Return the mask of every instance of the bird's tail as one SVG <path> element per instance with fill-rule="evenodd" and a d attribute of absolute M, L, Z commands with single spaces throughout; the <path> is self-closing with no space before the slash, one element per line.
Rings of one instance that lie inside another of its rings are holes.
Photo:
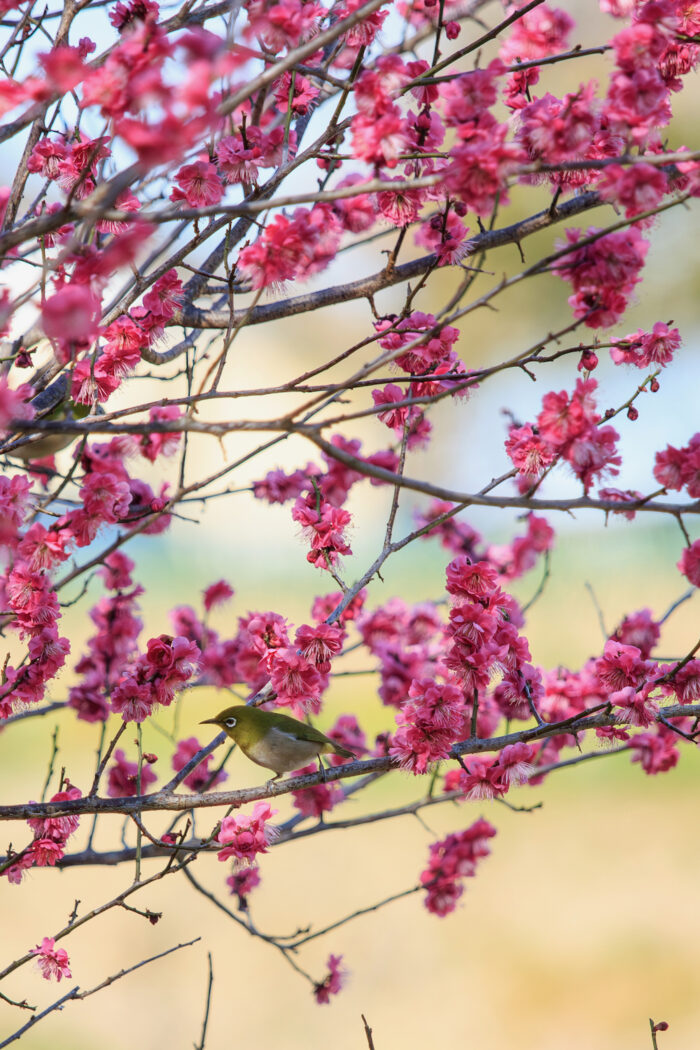
<path fill-rule="evenodd" d="M 342 757 L 347 758 L 352 760 L 356 760 L 357 756 L 355 753 L 338 744 L 334 744 L 334 749 L 335 753 Z"/>

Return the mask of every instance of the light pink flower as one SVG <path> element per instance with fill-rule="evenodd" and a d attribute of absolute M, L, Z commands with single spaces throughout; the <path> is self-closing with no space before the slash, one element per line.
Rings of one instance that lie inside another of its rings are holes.
<path fill-rule="evenodd" d="M 71 977 L 68 954 L 64 949 L 56 949 L 54 938 L 45 937 L 41 944 L 32 949 L 30 953 L 35 955 L 43 977 L 47 980 L 56 979 L 59 983 L 63 977 Z"/>

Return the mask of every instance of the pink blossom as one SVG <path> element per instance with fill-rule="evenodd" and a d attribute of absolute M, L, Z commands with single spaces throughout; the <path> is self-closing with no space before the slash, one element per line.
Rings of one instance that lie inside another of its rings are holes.
<path fill-rule="evenodd" d="M 170 456 L 177 450 L 182 435 L 180 431 L 172 430 L 165 430 L 160 432 L 153 432 L 143 436 L 140 443 L 140 453 L 152 463 L 161 455 Z M 181 418 L 182 414 L 181 409 L 175 405 L 166 405 L 149 409 L 149 421 L 156 423 L 169 423 Z"/>
<path fill-rule="evenodd" d="M 632 364 L 640 368 L 647 368 L 653 365 L 665 366 L 671 362 L 674 353 L 682 345 L 678 328 L 670 329 L 666 323 L 656 322 L 650 334 L 640 330 L 621 339 L 613 339 L 614 346 L 610 349 L 610 355 L 615 364 Z"/>
<path fill-rule="evenodd" d="M 632 762 L 640 762 L 645 773 L 652 775 L 670 770 L 675 767 L 680 757 L 676 744 L 678 737 L 669 729 L 662 725 L 658 725 L 655 731 L 635 734 L 630 741 L 630 746 L 633 752 Z"/>
<path fill-rule="evenodd" d="M 595 671 L 600 684 L 610 693 L 615 693 L 629 687 L 636 689 L 644 684 L 649 673 L 654 668 L 650 661 L 643 659 L 640 649 L 633 645 L 624 644 L 613 639 L 609 639 L 605 644 L 603 656 L 595 661 Z"/>
<path fill-rule="evenodd" d="M 67 840 L 77 829 L 79 825 L 79 816 L 65 816 L 63 817 L 30 818 L 27 822 L 34 832 L 36 839 L 49 839 L 63 846 Z M 51 797 L 50 802 L 59 802 L 78 799 L 83 795 L 80 790 L 66 782 L 66 787 Z"/>
<path fill-rule="evenodd" d="M 339 222 L 328 205 L 321 203 L 310 209 L 297 208 L 289 219 L 286 215 L 277 215 L 253 244 L 242 249 L 238 261 L 238 271 L 249 280 L 254 289 L 289 280 L 305 278 L 323 269 L 336 254 L 339 245 L 341 229 Z"/>
<path fill-rule="evenodd" d="M 314 2 L 305 3 L 300 0 L 283 0 L 271 6 L 266 5 L 262 0 L 252 0 L 248 5 L 248 15 L 253 32 L 261 37 L 267 47 L 275 54 L 284 47 L 293 48 L 301 42 L 314 36 L 318 30 L 320 19 L 326 15 L 326 11 L 321 5 Z"/>
<path fill-rule="evenodd" d="M 376 414 L 377 418 L 391 429 L 401 432 L 409 413 L 409 407 L 405 406 L 395 409 L 388 407 L 407 398 L 407 393 L 395 384 L 388 384 L 382 390 L 376 389 L 372 391 L 372 397 L 376 407 L 388 406 Z"/>
<path fill-rule="evenodd" d="M 509 64 L 516 60 L 532 60 L 568 50 L 568 38 L 576 23 L 566 11 L 545 4 L 525 13 L 515 22 L 500 51 L 502 61 Z"/>
<path fill-rule="evenodd" d="M 94 139 L 89 139 L 81 133 L 76 133 L 76 138 L 71 140 L 65 155 L 60 161 L 58 167 L 58 182 L 60 186 L 80 199 L 85 199 L 94 191 L 97 164 L 110 155 L 111 151 L 106 144 L 109 140 L 107 136 Z"/>
<path fill-rule="evenodd" d="M 338 994 L 345 982 L 347 975 L 346 971 L 341 967 L 343 956 L 330 955 L 327 961 L 328 972 L 324 979 L 314 986 L 314 995 L 317 1003 L 322 1004 L 329 1004 L 331 995 Z"/>
<path fill-rule="evenodd" d="M 158 4 L 152 0 L 127 0 L 123 2 L 119 0 L 110 11 L 109 18 L 110 22 L 120 33 L 141 23 L 152 23 L 157 21 L 159 12 Z"/>
<path fill-rule="evenodd" d="M 256 498 L 265 500 L 270 503 L 284 503 L 297 498 L 309 489 L 309 475 L 316 471 L 310 463 L 306 469 L 301 469 L 287 475 L 281 470 L 274 470 L 269 472 L 264 479 L 253 483 L 253 492 Z"/>
<path fill-rule="evenodd" d="M 289 646 L 286 620 L 277 613 L 252 613 L 247 617 L 239 619 L 239 629 L 236 641 L 235 656 L 235 663 L 238 680 L 248 683 L 255 690 L 265 684 L 272 655 L 276 650 Z"/>
<path fill-rule="evenodd" d="M 222 846 L 217 855 L 219 862 L 235 857 L 236 866 L 241 867 L 253 864 L 255 856 L 260 853 L 267 853 L 270 844 L 276 836 L 277 831 L 269 822 L 276 813 L 267 803 L 257 801 L 250 814 L 241 813 L 226 817 L 222 820 L 221 827 L 215 839 Z"/>
<path fill-rule="evenodd" d="M 38 173 L 51 180 L 57 179 L 60 173 L 60 163 L 66 156 L 68 152 L 68 147 L 65 142 L 60 139 L 43 138 L 38 141 L 29 158 L 27 166 L 30 172 Z"/>
<path fill-rule="evenodd" d="M 310 494 L 307 498 L 298 498 L 292 511 L 292 518 L 299 523 L 310 542 L 311 549 L 307 555 L 307 560 L 318 567 L 326 569 L 335 564 L 339 556 L 352 553 L 350 546 L 346 541 L 344 531 L 351 521 L 351 515 L 342 508 L 336 508 L 323 500 L 317 509 L 315 494 Z"/>
<path fill-rule="evenodd" d="M 72 975 L 69 966 L 69 958 L 65 949 L 56 949 L 54 938 L 44 937 L 41 944 L 30 950 L 30 954 L 36 955 L 38 965 L 43 977 L 47 980 L 55 979 L 59 983 L 64 976 L 70 978 Z"/>
<path fill-rule="evenodd" d="M 341 651 L 345 632 L 337 625 L 324 623 L 313 627 L 304 625 L 298 628 L 295 637 L 295 643 L 302 657 L 315 666 L 319 672 L 326 674 L 331 670 L 331 659 Z"/>
<path fill-rule="evenodd" d="M 114 523 L 125 517 L 128 513 L 131 501 L 131 495 L 128 481 L 118 474 L 107 471 L 98 471 L 87 475 L 83 482 L 80 492 L 86 514 L 105 523 Z"/>
<path fill-rule="evenodd" d="M 318 622 L 329 619 L 340 605 L 343 598 L 342 592 L 334 592 L 327 595 L 317 597 L 314 601 L 311 609 L 313 621 Z M 342 625 L 357 620 L 361 614 L 367 597 L 367 588 L 362 588 L 344 608 L 337 621 Z"/>
<path fill-rule="evenodd" d="M 654 477 L 665 489 L 680 490 L 683 486 L 683 477 L 686 459 L 686 449 L 679 450 L 670 445 L 664 450 L 656 453 L 655 460 Z"/>
<path fill-rule="evenodd" d="M 493 638 L 497 629 L 497 622 L 495 616 L 478 603 L 462 602 L 449 611 L 449 632 L 453 639 L 462 647 L 477 650 L 487 645 Z"/>
<path fill-rule="evenodd" d="M 648 726 L 654 722 L 659 712 L 658 703 L 649 697 L 649 691 L 652 687 L 648 685 L 639 690 L 629 686 L 609 694 L 608 698 L 610 703 L 616 708 L 621 719 L 629 725 L 640 726 Z"/>
<path fill-rule="evenodd" d="M 533 761 L 537 747 L 523 743 L 508 745 L 499 753 L 498 760 L 501 781 L 509 786 L 513 784 L 521 784 L 526 782 L 534 770 Z"/>
<path fill-rule="evenodd" d="M 320 818 L 324 812 L 330 812 L 338 803 L 342 802 L 345 796 L 341 785 L 336 782 L 326 782 L 293 791 L 292 796 L 294 804 L 300 813 L 307 817 Z M 294 771 L 295 776 L 318 773 L 318 767 L 313 763 Z"/>
<path fill-rule="evenodd" d="M 508 785 L 501 782 L 500 770 L 495 759 L 489 759 L 478 755 L 469 757 L 465 764 L 467 771 L 460 771 L 459 788 L 465 799 L 482 801 L 499 797 L 507 790 Z"/>
<path fill-rule="evenodd" d="M 508 197 L 505 188 L 506 177 L 526 158 L 520 145 L 506 141 L 508 129 L 505 125 L 482 119 L 478 126 L 471 124 L 460 127 L 460 141 L 450 150 L 450 159 L 442 172 L 446 190 L 478 215 L 483 216 L 490 213 L 498 196 L 503 203 L 507 203 Z"/>
<path fill-rule="evenodd" d="M 600 126 L 595 99 L 595 84 L 591 82 L 581 86 L 577 92 L 567 94 L 561 99 L 547 94 L 522 107 L 519 112 L 520 123 L 517 137 L 531 160 L 540 160 L 549 164 L 566 163 L 585 156 Z M 589 176 L 568 172 L 553 172 L 546 176 L 556 185 L 565 185 L 571 182 L 586 181 Z M 531 181 L 531 177 L 527 176 L 525 181 Z"/>
<path fill-rule="evenodd" d="M 642 65 L 628 72 L 621 70 L 614 73 L 611 79 L 605 106 L 606 115 L 613 130 L 623 135 L 636 145 L 644 143 L 651 131 L 669 123 L 671 116 L 669 89 L 659 71 L 654 66 Z"/>
<path fill-rule="evenodd" d="M 80 284 L 67 284 L 44 302 L 42 310 L 42 321 L 45 334 L 57 344 L 63 364 L 79 352 L 88 348 L 96 335 L 99 313 L 99 299 L 87 286 Z"/>
<path fill-rule="evenodd" d="M 640 66 L 645 65 L 653 67 L 657 64 L 666 47 L 668 37 L 663 30 L 659 20 L 655 19 L 651 22 L 645 19 L 636 21 L 616 34 L 611 41 L 615 51 L 616 61 L 619 68 L 631 73 Z"/>
<path fill-rule="evenodd" d="M 18 553 L 32 571 L 40 571 L 50 569 L 68 558 L 68 553 L 65 548 L 70 543 L 71 537 L 69 530 L 54 528 L 47 529 L 37 521 L 27 531 L 18 547 Z"/>
<path fill-rule="evenodd" d="M 460 262 L 466 255 L 468 250 L 467 239 L 468 227 L 465 226 L 459 213 L 455 210 L 450 210 L 446 213 L 439 213 L 422 223 L 414 234 L 415 243 L 420 245 L 437 254 L 439 265 L 453 265 Z"/>
<path fill-rule="evenodd" d="M 259 869 L 255 864 L 251 866 L 234 871 L 226 880 L 226 884 L 229 886 L 231 894 L 238 897 L 238 905 L 241 910 L 247 909 L 247 898 L 253 890 L 260 884 L 261 880 Z"/>
<path fill-rule="evenodd" d="M 374 115 L 360 111 L 352 120 L 352 150 L 355 157 L 377 167 L 384 166 L 390 169 L 395 168 L 402 153 L 408 150 L 410 142 L 410 132 L 406 120 L 396 105 L 388 105 L 384 112 Z"/>
<path fill-rule="evenodd" d="M 90 405 L 96 400 L 101 403 L 106 402 L 111 395 L 120 385 L 121 379 L 110 367 L 109 360 L 99 360 L 95 363 L 86 357 L 76 363 L 72 371 L 71 396 L 78 404 Z"/>
<path fill-rule="evenodd" d="M 425 192 L 420 190 L 404 189 L 394 191 L 389 189 L 379 192 L 376 197 L 378 209 L 382 216 L 397 227 L 409 226 L 418 219 L 421 208 L 425 200 Z M 393 181 L 401 181 L 399 178 Z"/>
<path fill-rule="evenodd" d="M 620 509 L 613 510 L 612 513 L 625 517 L 628 520 L 634 520 L 636 516 L 636 509 L 624 509 L 624 504 L 637 503 L 644 499 L 644 494 L 637 490 L 621 490 L 611 487 L 600 488 L 598 492 L 599 499 L 607 501 L 621 504 Z"/>
<path fill-rule="evenodd" d="M 111 590 L 124 590 L 132 584 L 131 573 L 135 566 L 134 562 L 121 551 L 114 551 L 105 558 L 103 568 L 99 570 L 98 574 L 103 580 L 105 587 Z"/>
<path fill-rule="evenodd" d="M 477 120 L 481 113 L 496 103 L 498 96 L 498 79 L 505 68 L 500 60 L 494 60 L 485 69 L 477 69 L 460 75 L 442 85 L 441 95 L 444 102 L 445 121 L 448 126 L 455 127 Z"/>
<path fill-rule="evenodd" d="M 363 232 L 373 226 L 376 220 L 377 213 L 376 196 L 362 193 L 361 187 L 364 180 L 358 173 L 347 176 L 338 183 L 335 188 L 340 189 L 350 186 L 357 186 L 359 192 L 351 197 L 338 199 L 333 204 L 334 212 L 345 230 L 355 233 Z"/>
<path fill-rule="evenodd" d="M 642 657 L 646 660 L 660 639 L 660 624 L 654 620 L 650 609 L 646 608 L 625 617 L 614 633 L 613 639 L 625 644 L 637 647 L 640 651 Z"/>
<path fill-rule="evenodd" d="M 82 55 L 79 48 L 65 45 L 58 45 L 51 52 L 39 54 L 39 59 L 47 77 L 48 82 L 54 90 L 58 89 L 61 93 L 71 91 L 85 77 L 86 69 L 83 61 L 84 55 Z"/>
<path fill-rule="evenodd" d="M 598 480 L 607 475 L 616 476 L 619 472 L 617 468 L 622 461 L 617 451 L 616 443 L 619 439 L 619 433 L 609 426 L 591 428 L 587 433 L 575 438 L 564 454 L 574 473 L 583 483 L 585 492 L 588 493 L 595 480 Z"/>
<path fill-rule="evenodd" d="M 322 686 L 322 681 L 318 671 L 309 661 L 292 648 L 279 648 L 272 653 L 269 663 L 270 681 L 277 695 L 277 703 L 285 705 L 301 704 L 305 710 L 312 708 L 317 710 Z"/>
<path fill-rule="evenodd" d="M 109 797 L 132 797 L 139 795 L 139 780 L 138 763 L 128 761 L 123 749 L 117 749 L 114 753 L 114 763 L 109 767 L 107 793 Z M 157 780 L 157 776 L 151 768 L 150 764 L 144 761 L 141 768 L 140 783 L 140 793 L 144 794 L 149 786 Z"/>
<path fill-rule="evenodd" d="M 64 853 L 62 842 L 58 842 L 51 838 L 44 838 L 36 837 L 27 850 L 27 857 L 31 864 L 38 867 L 53 866 L 64 857 Z"/>
<path fill-rule="evenodd" d="M 208 768 L 214 757 L 212 754 L 206 756 L 184 780 L 184 784 L 193 791 L 200 792 L 208 790 L 227 779 L 228 774 L 224 770 L 212 771 Z M 179 741 L 172 757 L 172 767 L 176 772 L 182 769 L 198 752 L 202 747 L 195 736 Z"/>
<path fill-rule="evenodd" d="M 220 580 L 215 583 L 210 585 L 204 592 L 203 604 L 206 611 L 208 612 L 213 608 L 224 604 L 230 600 L 234 594 L 233 588 L 224 580 Z"/>
<path fill-rule="evenodd" d="M 635 286 L 641 278 L 641 271 L 649 246 L 637 229 L 631 227 L 625 230 L 606 234 L 579 248 L 573 247 L 581 240 L 582 230 L 566 230 L 567 243 L 573 248 L 555 266 L 555 271 L 572 285 L 575 293 L 568 299 L 575 316 L 583 319 L 587 327 L 607 327 L 619 320 L 627 306 Z M 592 228 L 586 232 L 585 237 L 594 237 L 599 231 Z"/>
<path fill-rule="evenodd" d="M 241 135 L 230 135 L 221 139 L 216 148 L 216 157 L 219 172 L 224 181 L 231 184 L 235 184 L 240 182 L 252 184 L 257 183 L 258 170 L 262 163 L 262 151 L 259 145 L 251 144 L 248 136 L 245 141 Z"/>
<path fill-rule="evenodd" d="M 108 362 L 110 372 L 121 377 L 128 374 L 139 364 L 141 358 L 141 352 L 148 342 L 147 336 L 131 317 L 127 315 L 122 315 L 104 329 L 103 334 L 106 344 L 103 351 L 102 358 L 103 364 Z"/>
<path fill-rule="evenodd" d="M 684 549 L 677 566 L 683 575 L 696 587 L 700 587 L 700 539 L 696 541 Z"/>
<path fill-rule="evenodd" d="M 669 696 L 675 696 L 681 704 L 696 703 L 700 700 L 700 660 L 696 659 L 690 661 L 679 669 L 674 666 L 670 666 L 659 668 L 668 678 L 659 682 L 663 694 Z"/>
<path fill-rule="evenodd" d="M 496 828 L 481 818 L 464 831 L 451 834 L 430 846 L 429 865 L 421 874 L 420 880 L 426 891 L 425 906 L 432 913 L 442 917 L 453 911 L 459 898 L 463 892 L 462 879 L 474 876 L 479 861 L 489 855 L 488 839 L 496 835 Z"/>
<path fill-rule="evenodd" d="M 207 160 L 199 160 L 192 164 L 185 165 L 176 173 L 175 177 L 178 187 L 173 189 L 170 195 L 172 201 L 184 200 L 192 209 L 217 204 L 222 198 L 224 194 L 224 188 L 218 175 L 215 166 Z"/>
<path fill-rule="evenodd" d="M 291 72 L 287 71 L 278 80 L 275 88 L 274 97 L 280 112 L 286 113 L 289 107 L 294 115 L 304 115 L 308 113 L 319 94 L 319 89 L 305 77 L 297 72 L 294 77 L 293 86 Z M 291 106 L 290 103 L 290 92 L 291 94 Z"/>
<path fill-rule="evenodd" d="M 496 569 L 486 561 L 474 561 L 466 555 L 460 555 L 447 566 L 446 574 L 447 580 L 446 588 L 448 592 L 456 597 L 471 600 L 484 598 L 493 593 L 497 585 L 497 576 Z"/>
<path fill-rule="evenodd" d="M 606 166 L 597 187 L 603 198 L 614 202 L 623 208 L 627 217 L 631 217 L 652 209 L 658 204 L 668 189 L 668 181 L 664 173 L 657 167 L 645 164 L 636 164 L 626 168 L 619 165 Z"/>
<path fill-rule="evenodd" d="M 182 297 L 182 284 L 175 269 L 171 269 L 156 281 L 151 289 L 143 298 L 143 306 L 149 313 L 154 321 L 161 323 L 171 319 Z"/>
<path fill-rule="evenodd" d="M 413 375 L 421 375 L 427 372 L 433 372 L 436 366 L 442 362 L 451 361 L 453 347 L 460 334 L 459 330 L 452 326 L 440 326 L 433 315 L 416 311 L 395 324 L 395 319 L 388 318 L 375 323 L 376 330 L 387 333 L 382 335 L 379 342 L 383 349 L 395 352 L 395 363 L 405 371 Z M 411 347 L 404 352 L 400 352 L 406 347 Z"/>
<path fill-rule="evenodd" d="M 463 691 L 453 684 L 440 685 L 427 679 L 416 679 L 410 685 L 407 699 L 396 716 L 398 726 L 390 753 L 400 766 L 416 775 L 425 773 L 436 762 L 448 756 L 454 743 L 459 739 L 463 727 L 465 710 Z"/>

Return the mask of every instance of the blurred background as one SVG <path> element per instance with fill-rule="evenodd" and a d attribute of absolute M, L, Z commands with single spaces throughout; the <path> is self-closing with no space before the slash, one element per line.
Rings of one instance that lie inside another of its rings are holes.
<path fill-rule="evenodd" d="M 252 917 L 263 932 L 281 934 L 324 925 L 415 884 L 434 840 L 485 815 L 499 831 L 454 915 L 440 920 L 426 911 L 418 894 L 348 924 L 301 951 L 300 965 L 322 980 L 328 953 L 343 955 L 348 984 L 329 1006 L 316 1006 L 308 987 L 273 949 L 246 934 L 175 874 L 130 901 L 164 914 L 157 926 L 117 908 L 66 939 L 74 982 L 86 987 L 172 945 L 201 935 L 202 941 L 133 974 L 83 1003 L 72 1003 L 22 1038 L 26 1050 L 117 1050 L 191 1047 L 200 1037 L 211 951 L 214 975 L 207 1046 L 300 1050 L 330 1045 L 339 1050 L 366 1046 L 361 1013 L 374 1030 L 375 1050 L 396 1050 L 457 1041 L 484 1050 L 628 1049 L 651 1046 L 648 1017 L 671 1023 L 659 1040 L 663 1050 L 697 1047 L 700 1037 L 700 906 L 697 893 L 699 756 L 688 746 L 676 771 L 649 778 L 623 754 L 562 771 L 543 785 L 508 795 L 518 805 L 544 804 L 533 813 L 514 813 L 495 803 L 451 805 L 349 831 L 330 831 L 272 851 L 262 862 L 262 884 L 251 897 Z M 237 591 L 233 603 L 215 614 L 212 623 L 227 638 L 248 611 L 274 609 L 295 625 L 309 621 L 312 598 L 336 587 L 305 561 L 305 546 L 286 507 L 268 507 L 243 492 L 188 508 L 193 521 L 176 520 L 166 536 L 139 538 L 130 550 L 142 586 L 143 640 L 170 630 L 169 609 L 185 603 L 200 611 L 202 589 L 224 576 Z M 604 643 L 592 590 L 609 632 L 628 613 L 648 606 L 658 618 L 685 592 L 677 566 L 684 540 L 675 522 L 643 514 L 635 521 L 547 514 L 558 535 L 546 589 L 529 612 L 526 630 L 535 664 L 577 668 Z M 673 320 L 685 341 L 675 363 L 660 378 L 660 391 L 638 398 L 639 420 L 616 419 L 624 465 L 615 486 L 651 491 L 654 453 L 669 443 L 683 446 L 698 429 L 698 285 L 700 244 L 690 231 L 696 212 L 678 208 L 657 221 L 638 299 L 615 336 Z M 507 469 L 505 408 L 523 422 L 533 420 L 545 391 L 574 388 L 576 356 L 543 370 L 536 385 L 526 374 L 508 373 L 483 385 L 468 401 L 438 407 L 430 448 L 410 455 L 407 473 L 472 491 Z M 221 389 L 247 388 L 287 379 L 368 334 L 372 316 L 363 302 L 241 332 L 230 355 Z M 62 927 L 78 899 L 82 913 L 129 885 L 133 867 L 116 868 L 33 870 L 20 888 L 1 882 L 3 965 Z M 498 301 L 498 311 L 470 314 L 457 349 L 469 369 L 511 356 L 570 322 L 566 284 L 548 275 L 519 286 Z M 0 735 L 4 802 L 38 798 L 46 775 L 54 726 L 59 725 L 59 760 L 75 784 L 88 787 L 99 731 L 65 714 L 27 721 Z M 395 555 L 369 589 L 369 608 L 398 595 L 409 601 L 442 598 L 447 555 L 435 542 L 420 542 Z M 208 738 L 197 724 L 229 703 L 227 694 L 201 689 L 186 693 L 145 732 L 145 748 L 159 754 L 159 782 L 168 780 L 171 748 L 163 733 Z M 357 578 L 380 549 L 391 494 L 361 483 L 350 496 L 352 557 L 344 562 L 345 579 Z M 334 682 L 318 724 L 325 729 L 344 712 L 354 712 L 369 735 L 393 727 L 393 711 L 378 706 L 374 676 Z M 72 640 L 72 657 L 51 698 L 64 699 L 92 626 L 86 612 L 102 593 L 96 580 L 80 603 L 65 610 L 63 633 Z M 399 773 L 350 802 L 338 817 L 375 811 L 422 797 L 423 782 Z M 669 659 L 682 656 L 698 641 L 697 595 L 667 620 L 657 652 Z M 290 439 L 230 479 L 242 489 L 274 467 L 293 470 L 316 456 L 300 439 Z M 223 442 L 205 438 L 192 442 L 191 477 L 230 464 L 256 443 L 239 436 Z M 606 56 L 544 71 L 537 93 L 570 91 L 594 75 L 604 82 L 611 64 Z M 616 407 L 633 393 L 645 373 L 614 367 L 601 351 L 599 408 Z M 45 1007 L 65 991 L 27 965 L 2 986 L 8 994 Z M 697 78 L 677 98 L 669 148 L 697 145 Z M 523 526 L 516 515 L 481 508 L 465 515 L 490 543 L 508 542 Z M 581 27 L 573 37 L 585 47 L 608 38 L 611 25 L 583 4 L 566 3 Z M 377 270 L 379 256 L 366 250 L 344 254 L 320 286 Z M 515 246 L 491 253 L 474 295 L 521 267 Z M 502 224 L 549 205 L 545 188 L 516 190 Z M 130 403 L 181 392 L 179 386 L 142 378 L 126 386 Z M 228 867 L 207 856 L 197 865 L 199 881 L 223 898 Z M 440 273 L 416 305 L 427 312 L 438 310 L 455 285 L 454 277 Z M 366 420 L 345 435 L 361 437 L 367 453 L 387 444 L 387 431 L 377 420 Z M 262 783 L 261 771 L 235 754 L 226 788 Z M 563 227 L 530 239 L 524 246 L 527 263 L 551 250 Z M 114 848 L 123 829 L 120 817 L 100 821 L 95 847 Z M 424 499 L 404 494 L 396 534 L 409 530 Z M 231 403 L 242 419 L 272 415 L 275 406 L 250 399 Z M 544 492 L 559 498 L 579 491 L 562 470 L 553 474 Z M 541 580 L 541 565 L 512 588 L 522 602 L 531 598 Z M 0 1002 L 0 1033 L 13 1031 L 27 1017 Z M 23 844 L 26 828 L 4 825 L 2 846 Z M 378 297 L 378 309 L 389 312 L 402 302 L 397 290 Z M 200 418 L 221 419 L 222 405 L 202 408 Z M 610 209 L 590 214 L 590 225 L 614 219 Z M 122 738 L 130 759 L 135 757 L 134 733 Z M 289 815 L 289 802 L 279 801 L 279 820 Z M 370 669 L 369 657 L 357 658 L 356 669 Z M 89 824 L 71 842 L 80 847 Z M 350 403 L 371 404 L 369 392 Z M 163 481 L 159 468 L 146 480 Z"/>

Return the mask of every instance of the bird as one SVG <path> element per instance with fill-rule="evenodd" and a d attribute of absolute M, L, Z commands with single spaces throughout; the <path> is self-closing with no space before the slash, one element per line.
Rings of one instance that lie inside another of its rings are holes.
<path fill-rule="evenodd" d="M 75 441 L 78 435 L 74 432 L 66 433 L 48 433 L 40 432 L 33 440 L 10 450 L 8 454 L 24 461 L 28 461 L 54 455 Z M 70 399 L 65 399 L 49 412 L 37 418 L 50 422 L 70 422 L 84 420 L 91 412 L 90 406 L 74 402 Z M 104 414 L 104 410 L 99 405 L 97 414 Z"/>
<path fill-rule="evenodd" d="M 272 783 L 281 777 L 283 773 L 299 768 L 314 760 L 318 761 L 321 773 L 325 778 L 325 768 L 320 758 L 322 754 L 336 754 L 344 758 L 355 759 L 356 755 L 331 739 L 316 728 L 287 715 L 266 711 L 254 706 L 240 705 L 227 708 L 213 718 L 204 720 L 199 724 L 212 724 L 221 728 L 250 760 L 263 767 L 273 770 L 276 775 L 267 783 Z"/>
<path fill-rule="evenodd" d="M 50 422 L 69 422 L 86 420 L 93 415 L 104 415 L 104 410 L 100 404 L 93 410 L 90 405 L 75 402 L 70 396 L 70 376 L 64 372 L 55 382 L 41 390 L 30 400 L 35 419 Z M 27 462 L 53 455 L 75 442 L 79 435 L 74 432 L 67 433 L 59 432 L 54 433 L 42 431 L 35 432 L 33 436 L 30 430 L 20 433 L 15 433 L 4 443 L 0 452 L 7 450 L 6 454 L 14 458 Z M 22 444 L 12 447 L 19 438 L 25 439 Z"/>

